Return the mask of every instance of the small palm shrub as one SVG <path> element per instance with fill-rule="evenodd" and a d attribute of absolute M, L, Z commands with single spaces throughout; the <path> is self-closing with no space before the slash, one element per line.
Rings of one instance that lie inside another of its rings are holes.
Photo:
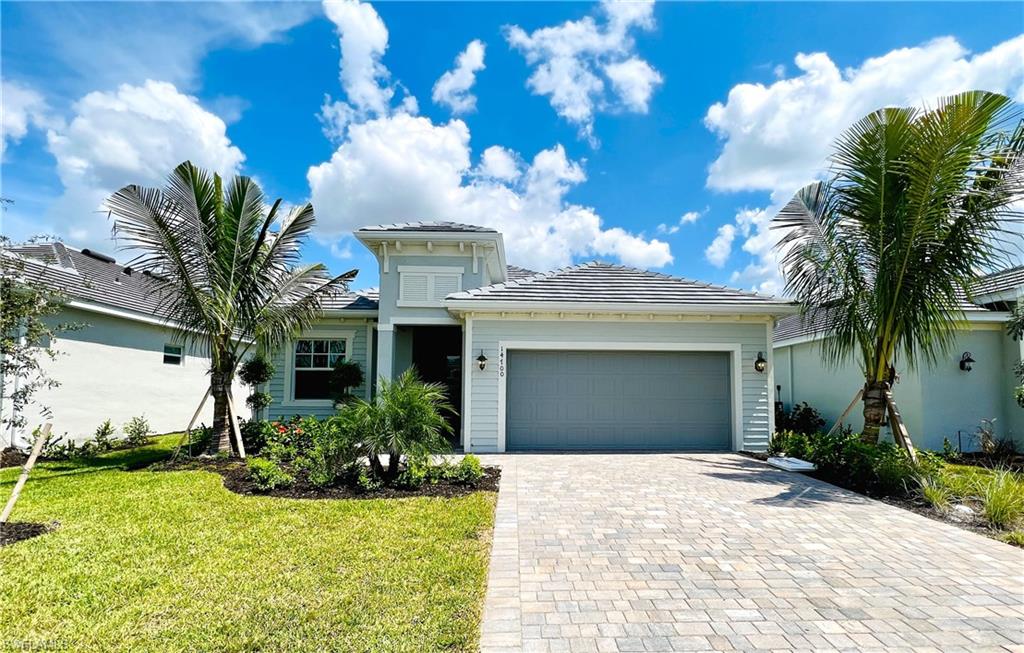
<path fill-rule="evenodd" d="M 294 477 L 288 473 L 277 462 L 264 458 L 250 456 L 247 460 L 247 467 L 250 479 L 257 488 L 262 491 L 269 491 L 277 488 L 291 485 L 294 481 Z"/>
<path fill-rule="evenodd" d="M 982 489 L 983 515 L 991 526 L 1002 529 L 1009 527 L 1016 523 L 1024 513 L 1024 487 L 1011 471 L 1004 469 L 996 471 L 989 479 Z"/>
<path fill-rule="evenodd" d="M 357 399 L 343 406 L 339 414 L 367 457 L 373 474 L 388 485 L 397 479 L 403 458 L 410 464 L 423 464 L 433 455 L 446 452 L 451 448 L 445 436 L 453 431 L 444 416 L 445 412 L 455 412 L 446 399 L 444 385 L 433 383 L 424 383 L 411 368 L 392 381 L 383 381 L 373 402 Z M 387 466 L 381 459 L 387 455 Z"/>
<path fill-rule="evenodd" d="M 143 415 L 131 418 L 123 427 L 123 432 L 125 436 L 125 443 L 129 446 L 141 446 L 148 443 L 152 430 L 148 421 Z"/>

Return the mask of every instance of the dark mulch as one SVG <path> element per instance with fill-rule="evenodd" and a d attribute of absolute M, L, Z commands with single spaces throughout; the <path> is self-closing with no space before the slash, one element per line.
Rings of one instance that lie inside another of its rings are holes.
<path fill-rule="evenodd" d="M 227 490 L 243 495 L 303 499 L 373 499 L 427 497 L 455 498 L 481 491 L 497 492 L 500 478 L 500 469 L 495 467 L 484 467 L 484 476 L 479 483 L 473 486 L 443 481 L 435 484 L 427 483 L 416 489 L 394 488 L 387 487 L 369 491 L 346 486 L 319 488 L 311 485 L 301 476 L 290 486 L 262 492 L 250 481 L 245 463 L 238 460 L 227 460 L 219 458 L 190 458 L 162 464 L 158 468 L 169 471 L 182 470 L 205 470 L 220 474 Z"/>
<path fill-rule="evenodd" d="M 7 467 L 14 467 L 23 466 L 28 459 L 28 456 L 24 453 L 11 447 L 0 450 L 0 468 Z"/>
<path fill-rule="evenodd" d="M 55 529 L 59 526 L 59 522 L 45 523 L 17 522 L 8 522 L 0 527 L 0 547 L 10 545 L 25 540 L 42 535 Z"/>

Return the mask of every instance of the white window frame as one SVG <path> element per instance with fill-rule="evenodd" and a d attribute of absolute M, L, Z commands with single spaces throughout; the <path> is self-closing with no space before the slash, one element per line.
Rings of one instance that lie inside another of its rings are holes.
<path fill-rule="evenodd" d="M 433 296 L 435 278 L 440 275 L 447 276 L 456 276 L 458 281 L 457 292 L 463 290 L 463 276 L 465 272 L 465 267 L 417 266 L 397 266 L 398 276 L 398 297 L 396 305 L 400 307 L 443 307 L 443 298 L 429 299 Z M 427 283 L 427 301 L 407 300 L 404 296 L 404 286 L 402 279 L 402 273 L 422 274 L 426 275 Z"/>
<path fill-rule="evenodd" d="M 287 348 L 285 354 L 284 400 L 281 406 L 283 408 L 316 407 L 333 406 L 333 399 L 294 399 L 295 353 L 295 342 L 299 340 L 339 340 L 345 342 L 345 360 L 353 360 L 353 346 L 356 330 L 334 331 L 317 330 L 304 332 L 300 335 L 287 341 Z"/>
<path fill-rule="evenodd" d="M 179 367 L 183 367 L 185 364 L 186 355 L 184 345 L 171 343 L 164 343 L 162 351 L 162 364 Z M 178 359 L 178 363 L 169 363 L 165 360 L 168 355 L 167 347 L 173 347 L 179 349 Z"/>

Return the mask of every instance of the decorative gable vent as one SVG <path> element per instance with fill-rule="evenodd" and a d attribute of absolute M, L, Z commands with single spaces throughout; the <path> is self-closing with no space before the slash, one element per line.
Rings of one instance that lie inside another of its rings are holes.
<path fill-rule="evenodd" d="M 439 306 L 447 295 L 461 290 L 463 268 L 447 268 L 423 266 L 399 266 L 399 289 L 398 306 Z"/>

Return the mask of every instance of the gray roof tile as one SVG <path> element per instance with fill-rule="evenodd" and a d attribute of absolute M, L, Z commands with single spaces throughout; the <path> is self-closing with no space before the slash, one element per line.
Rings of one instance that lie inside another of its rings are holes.
<path fill-rule="evenodd" d="M 448 296 L 448 300 L 485 300 L 513 302 L 519 301 L 530 302 L 644 304 L 660 305 L 671 304 L 687 305 L 702 304 L 720 306 L 762 304 L 766 306 L 791 304 L 785 300 L 629 267 L 598 262 L 591 262 L 550 272 L 523 277 L 512 277 L 505 283 L 454 293 Z"/>
<path fill-rule="evenodd" d="M 469 233 L 498 233 L 493 229 L 479 226 L 447 221 L 419 221 L 413 222 L 366 226 L 359 229 L 358 232 L 386 231 L 407 232 L 446 232 Z"/>
<path fill-rule="evenodd" d="M 1003 270 L 980 277 L 976 282 L 973 288 L 974 296 L 1001 292 L 1024 286 L 1024 265 Z"/>

